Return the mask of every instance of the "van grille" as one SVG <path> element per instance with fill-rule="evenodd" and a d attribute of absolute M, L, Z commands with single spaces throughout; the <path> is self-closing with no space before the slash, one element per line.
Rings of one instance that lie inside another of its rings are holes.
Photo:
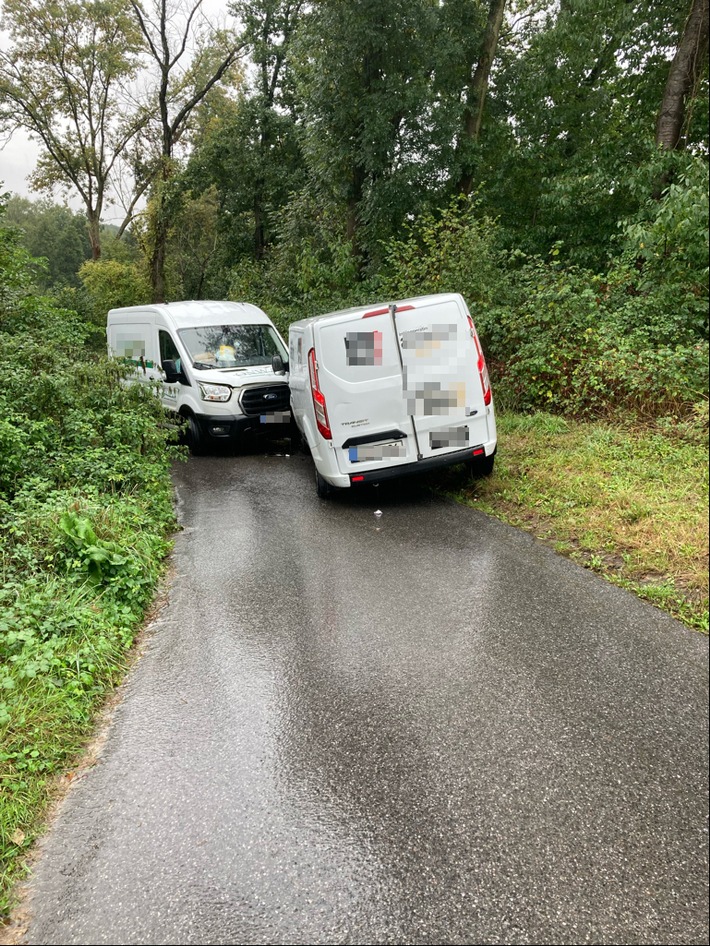
<path fill-rule="evenodd" d="M 243 413 L 248 416 L 257 416 L 267 412 L 289 410 L 289 388 L 287 384 L 280 383 L 269 385 L 250 387 L 244 390 L 241 396 L 241 405 Z"/>

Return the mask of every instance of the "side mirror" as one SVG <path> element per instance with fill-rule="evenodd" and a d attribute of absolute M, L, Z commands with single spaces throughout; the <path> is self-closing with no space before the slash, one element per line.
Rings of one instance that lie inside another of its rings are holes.
<path fill-rule="evenodd" d="M 284 362 L 284 361 L 280 355 L 277 354 L 272 357 L 272 368 L 275 374 L 285 374 L 288 370 L 288 361 Z"/>
<path fill-rule="evenodd" d="M 169 384 L 173 384 L 182 380 L 182 373 L 178 369 L 175 361 L 171 359 L 163 361 L 161 367 L 165 375 L 165 382 Z"/>

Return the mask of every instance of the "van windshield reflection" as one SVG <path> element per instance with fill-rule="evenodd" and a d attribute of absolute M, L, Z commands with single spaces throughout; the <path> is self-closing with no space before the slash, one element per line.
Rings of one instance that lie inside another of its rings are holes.
<path fill-rule="evenodd" d="M 266 365 L 270 365 L 274 354 L 286 358 L 286 350 L 272 327 L 268 325 L 258 324 L 254 325 L 220 325 L 190 328 L 181 330 L 179 335 L 189 354 L 194 368 L 201 369 L 224 369 Z"/>

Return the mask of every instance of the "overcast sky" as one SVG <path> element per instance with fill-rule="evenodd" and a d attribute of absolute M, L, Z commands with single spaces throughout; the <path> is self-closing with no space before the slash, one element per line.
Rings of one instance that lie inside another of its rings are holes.
<path fill-rule="evenodd" d="M 37 160 L 38 152 L 37 146 L 26 137 L 23 133 L 18 131 L 13 136 L 10 142 L 4 146 L 0 145 L 0 192 L 9 191 L 25 197 L 31 197 L 36 200 L 39 195 L 30 192 L 26 179 L 34 169 Z"/>
<path fill-rule="evenodd" d="M 31 191 L 27 182 L 27 178 L 35 168 L 39 152 L 37 145 L 30 141 L 24 131 L 17 129 L 8 143 L 0 137 L 0 193 L 9 192 L 35 200 L 44 195 Z M 224 25 L 230 21 L 225 9 L 225 0 L 203 0 L 201 8 L 214 25 Z M 82 207 L 80 198 L 70 198 L 69 204 L 76 210 Z M 60 204 L 65 201 L 58 188 L 53 195 L 53 201 Z M 7 44 L 7 34 L 0 31 L 0 43 Z M 111 216 L 111 208 L 106 208 L 104 219 L 109 222 Z"/>

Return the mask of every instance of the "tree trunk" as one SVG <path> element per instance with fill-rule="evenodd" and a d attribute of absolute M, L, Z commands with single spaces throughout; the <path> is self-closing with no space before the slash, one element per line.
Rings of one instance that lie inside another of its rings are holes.
<path fill-rule="evenodd" d="M 482 118 L 490 73 L 497 46 L 505 8 L 506 0 L 490 0 L 489 14 L 479 59 L 468 89 L 467 102 L 463 118 L 463 159 L 461 173 L 457 188 L 460 193 L 470 194 L 473 184 L 473 164 L 471 156 L 471 146 L 479 142 Z"/>
<path fill-rule="evenodd" d="M 156 245 L 151 261 L 152 303 L 163 303 L 166 301 L 165 294 L 165 278 L 164 274 L 165 260 L 165 244 Z"/>
<path fill-rule="evenodd" d="M 359 213 L 363 198 L 366 179 L 366 171 L 360 164 L 356 164 L 352 170 L 349 192 L 347 200 L 346 225 L 346 238 L 350 242 L 352 255 L 356 262 L 358 277 L 363 277 L 366 262 L 366 256 L 363 248 L 360 243 L 360 220 Z"/>
<path fill-rule="evenodd" d="M 97 261 L 101 255 L 100 228 L 100 214 L 94 210 L 87 209 L 87 226 L 92 255 L 92 260 Z"/>
<path fill-rule="evenodd" d="M 169 233 L 168 210 L 166 196 L 168 182 L 171 176 L 171 163 L 168 156 L 162 155 L 162 167 L 158 175 L 151 208 L 153 247 L 150 260 L 150 272 L 152 295 L 152 303 L 164 303 L 166 292 L 165 265 L 167 254 L 167 246 Z"/>
<path fill-rule="evenodd" d="M 690 12 L 683 29 L 676 54 L 671 64 L 656 125 L 656 144 L 664 150 L 671 151 L 682 146 L 682 132 L 685 119 L 687 100 L 695 88 L 701 76 L 708 54 L 708 18 L 709 0 L 692 0 Z"/>
<path fill-rule="evenodd" d="M 254 255 L 257 260 L 263 260 L 265 253 L 265 231 L 263 205 L 262 188 L 258 186 L 255 193 L 253 210 L 254 216 L 254 232 L 253 237 Z"/>
<path fill-rule="evenodd" d="M 151 258 L 152 303 L 162 303 L 166 302 L 165 293 L 165 266 L 167 235 L 167 228 L 162 218 L 156 221 L 155 230 L 155 244 Z"/>
<path fill-rule="evenodd" d="M 163 186 L 165 181 L 161 181 L 156 194 L 153 210 L 153 235 L 154 241 L 150 264 L 150 272 L 153 303 L 162 303 L 166 302 L 165 293 L 165 269 L 166 251 L 168 236 L 168 225 L 166 216 L 165 200 Z"/>

